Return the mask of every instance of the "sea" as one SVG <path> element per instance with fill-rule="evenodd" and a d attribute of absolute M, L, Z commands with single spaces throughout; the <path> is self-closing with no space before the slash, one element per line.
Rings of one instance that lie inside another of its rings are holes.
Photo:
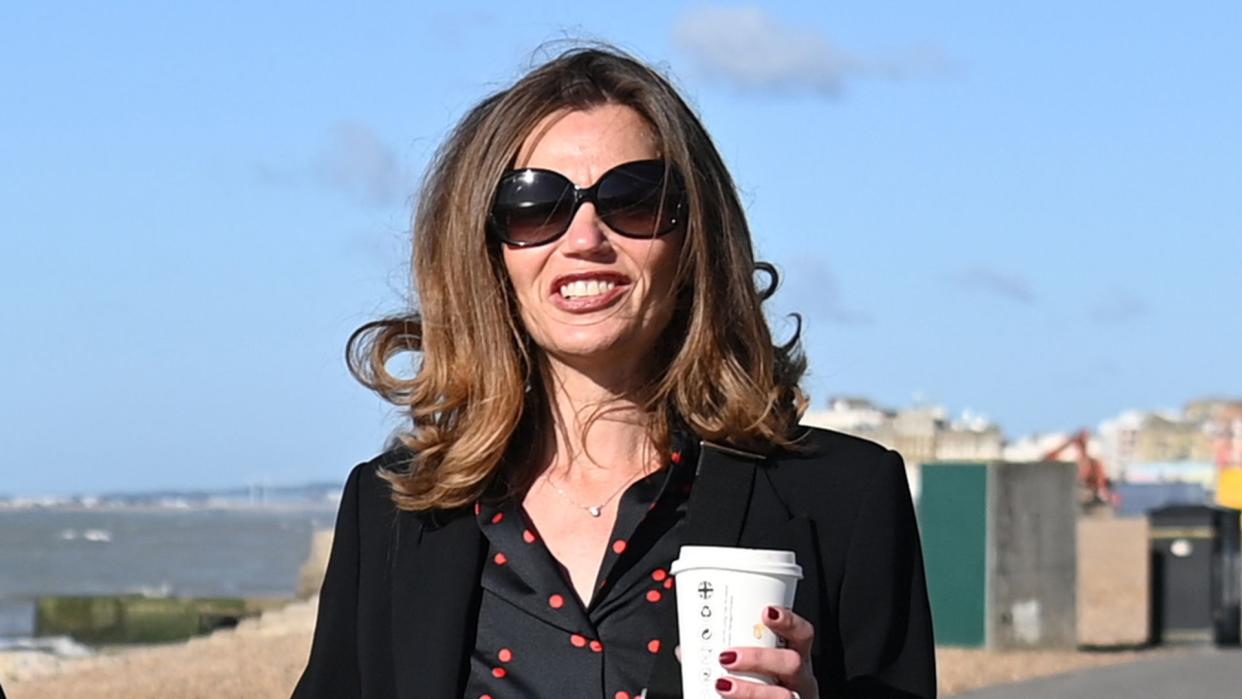
<path fill-rule="evenodd" d="M 298 571 L 308 555 L 313 532 L 333 526 L 337 502 L 308 502 L 210 507 L 40 508 L 0 510 L 0 650 L 35 648 L 63 654 L 89 652 L 63 639 L 33 639 L 35 598 L 46 595 L 106 595 L 131 593 L 157 596 L 290 596 L 295 592 Z"/>

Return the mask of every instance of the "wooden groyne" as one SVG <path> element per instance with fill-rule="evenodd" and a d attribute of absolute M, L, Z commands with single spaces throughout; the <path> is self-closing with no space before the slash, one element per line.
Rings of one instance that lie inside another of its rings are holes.
<path fill-rule="evenodd" d="M 163 598 L 134 595 L 116 596 L 59 596 L 41 597 L 36 600 L 34 632 L 36 636 L 67 636 L 79 642 L 91 645 L 161 643 L 183 640 L 224 628 L 235 627 L 241 620 L 284 605 L 289 600 L 282 598 Z"/>

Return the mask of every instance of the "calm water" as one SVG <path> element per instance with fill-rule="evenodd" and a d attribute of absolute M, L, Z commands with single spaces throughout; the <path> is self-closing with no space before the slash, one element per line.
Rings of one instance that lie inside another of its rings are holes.
<path fill-rule="evenodd" d="M 333 526 L 335 505 L 263 509 L 104 511 L 38 510 L 0 512 L 0 639 L 27 636 L 32 632 L 34 596 L 44 595 L 144 593 L 184 596 L 248 596 L 291 595 L 295 590 L 298 570 L 308 554 L 312 531 Z"/>

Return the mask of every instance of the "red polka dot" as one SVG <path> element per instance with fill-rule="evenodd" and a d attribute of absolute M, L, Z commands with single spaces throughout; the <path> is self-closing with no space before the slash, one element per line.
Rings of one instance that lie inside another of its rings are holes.
<path fill-rule="evenodd" d="M 484 695 L 480 695 L 479 699 L 493 699 L 492 695 L 488 694 L 482 694 Z"/>
<path fill-rule="evenodd" d="M 653 639 L 647 643 L 647 648 L 649 652 L 654 654 L 659 652 L 661 645 L 660 639 Z"/>
<path fill-rule="evenodd" d="M 504 678 L 507 674 L 507 670 L 502 667 L 496 667 L 492 669 L 492 675 L 496 678 Z"/>
<path fill-rule="evenodd" d="M 624 552 L 627 545 L 627 541 L 618 539 L 612 543 L 612 549 L 616 554 L 620 554 Z"/>
<path fill-rule="evenodd" d="M 481 505 L 477 500 L 474 506 L 474 511 L 477 517 L 481 510 Z"/>
<path fill-rule="evenodd" d="M 570 641 L 572 645 L 580 648 L 586 646 L 587 642 L 586 638 L 579 634 L 572 634 L 570 637 Z"/>
<path fill-rule="evenodd" d="M 548 598 L 548 602 L 549 606 L 555 609 L 561 608 L 564 604 L 564 599 L 561 595 L 557 594 L 553 594 Z"/>
<path fill-rule="evenodd" d="M 530 544 L 535 542 L 536 538 L 534 534 L 529 529 L 523 530 L 523 539 L 526 543 Z"/>
<path fill-rule="evenodd" d="M 653 603 L 661 600 L 662 596 L 661 592 L 658 590 L 652 589 L 654 590 L 649 590 L 646 594 L 646 598 L 648 601 Z"/>
<path fill-rule="evenodd" d="M 623 691 L 619 691 L 614 695 L 614 699 L 631 699 L 631 695 L 627 692 Z"/>
<path fill-rule="evenodd" d="M 680 451 L 673 451 L 670 457 L 671 461 L 675 464 L 679 464 L 682 458 Z"/>
<path fill-rule="evenodd" d="M 589 646 L 592 651 L 597 653 L 602 652 L 603 646 L 601 642 L 597 640 L 590 640 Z"/>
<path fill-rule="evenodd" d="M 667 572 L 662 569 L 657 569 L 651 573 L 652 579 L 658 582 L 664 580 L 667 576 Z"/>
<path fill-rule="evenodd" d="M 497 524 L 504 520 L 504 514 L 501 512 L 497 512 L 491 519 L 492 524 Z"/>
<path fill-rule="evenodd" d="M 498 652 L 498 659 L 502 662 L 511 662 L 513 655 L 510 649 L 506 648 L 501 648 Z"/>
<path fill-rule="evenodd" d="M 499 552 L 494 555 L 494 562 L 498 565 L 503 565 L 507 562 L 507 558 L 504 553 Z"/>
<path fill-rule="evenodd" d="M 665 589 L 672 589 L 674 585 L 674 578 L 669 578 L 664 581 L 663 585 Z"/>

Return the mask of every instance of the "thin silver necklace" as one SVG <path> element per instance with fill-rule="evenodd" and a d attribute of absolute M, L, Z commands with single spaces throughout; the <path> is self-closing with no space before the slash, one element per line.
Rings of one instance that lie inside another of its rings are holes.
<path fill-rule="evenodd" d="M 602 502 L 598 505 L 594 506 L 588 506 L 580 503 L 564 490 L 551 481 L 549 474 L 550 470 L 544 473 L 542 477 L 545 482 L 558 494 L 574 506 L 585 511 L 591 516 L 598 519 L 602 514 L 604 508 L 619 494 L 629 485 L 634 482 L 635 478 L 627 479 Z"/>

